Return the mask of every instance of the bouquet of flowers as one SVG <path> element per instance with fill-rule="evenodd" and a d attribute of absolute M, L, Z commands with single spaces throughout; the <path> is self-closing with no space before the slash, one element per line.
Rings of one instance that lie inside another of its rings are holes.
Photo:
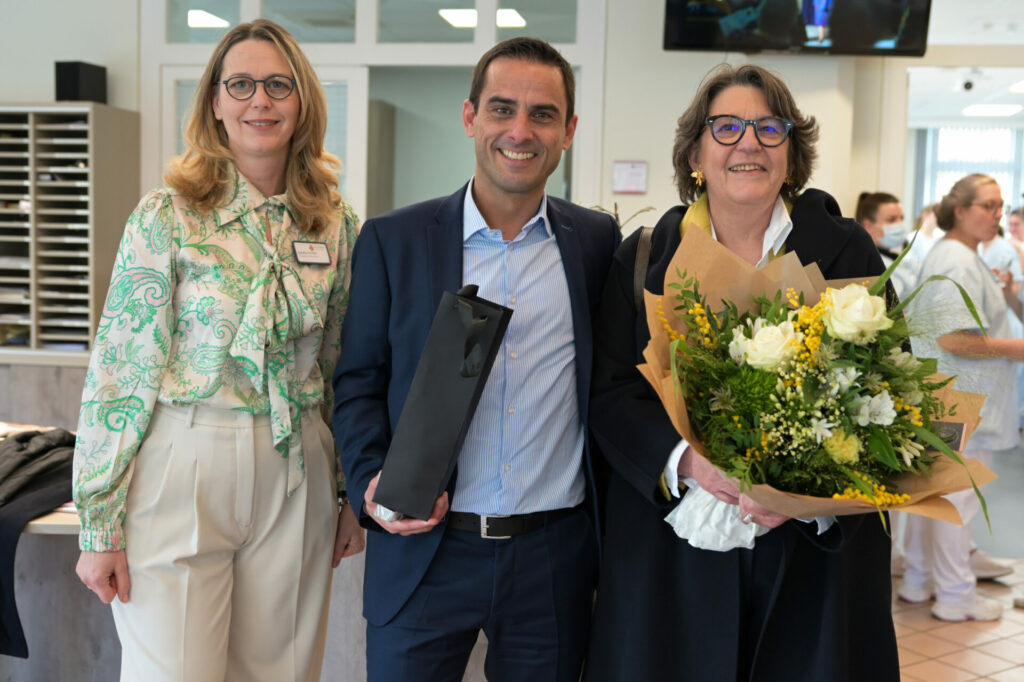
<path fill-rule="evenodd" d="M 940 495 L 986 482 L 995 477 L 976 460 L 961 460 L 958 452 L 977 423 L 983 396 L 953 390 L 950 378 L 936 375 L 936 360 L 916 358 L 906 350 L 909 331 L 900 307 L 888 312 L 881 293 L 886 276 L 867 287 L 864 281 L 826 283 L 815 265 L 803 268 L 794 254 L 788 254 L 761 270 L 754 269 L 698 229 L 690 229 L 666 275 L 664 298 L 646 294 L 651 338 L 641 370 L 655 388 L 683 438 L 761 505 L 792 517 L 832 516 L 892 507 L 958 522 L 960 518 Z M 951 444 L 939 433 L 950 430 L 959 437 Z"/>

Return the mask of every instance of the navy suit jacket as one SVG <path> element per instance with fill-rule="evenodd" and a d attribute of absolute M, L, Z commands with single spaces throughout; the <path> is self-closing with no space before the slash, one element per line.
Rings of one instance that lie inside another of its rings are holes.
<path fill-rule="evenodd" d="M 368 484 L 381 469 L 443 291 L 458 291 L 463 284 L 463 206 L 468 184 L 453 195 L 413 205 L 365 222 L 353 252 L 350 299 L 342 331 L 342 350 L 333 381 L 335 397 L 333 424 L 351 504 L 360 512 L 361 523 L 372 531 L 368 536 L 364 585 L 364 615 L 371 624 L 384 625 L 399 611 L 422 579 L 442 539 L 445 521 L 431 532 L 405 537 L 386 533 L 361 509 Z M 622 236 L 611 217 L 549 196 L 547 216 L 561 253 L 571 301 L 576 350 L 577 392 L 581 419 L 587 419 L 593 359 L 592 322 L 612 259 Z M 584 468 L 587 474 L 589 499 L 596 500 L 589 448 L 585 448 Z M 447 490 L 454 491 L 454 477 Z"/>

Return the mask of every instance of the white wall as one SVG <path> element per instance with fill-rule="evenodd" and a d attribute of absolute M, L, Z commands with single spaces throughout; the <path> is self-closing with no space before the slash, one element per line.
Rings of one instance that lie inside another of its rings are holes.
<path fill-rule="evenodd" d="M 661 48 L 665 5 L 661 2 L 631 2 L 627 0 L 608 0 L 604 127 L 602 159 L 602 204 L 609 207 L 616 201 L 623 217 L 646 205 L 654 205 L 658 215 L 679 202 L 672 178 L 671 153 L 676 121 L 689 102 L 706 72 L 724 60 L 735 65 L 750 61 L 774 70 L 787 82 L 803 112 L 815 116 L 820 123 L 819 160 L 810 185 L 833 193 L 843 206 L 850 204 L 854 99 L 857 60 L 851 57 L 785 55 L 751 56 L 735 53 L 665 51 Z M 612 163 L 616 160 L 643 160 L 649 163 L 649 192 L 645 195 L 618 195 L 611 192 Z M 653 220 L 656 214 L 648 212 L 628 226 L 628 230 Z"/>
<path fill-rule="evenodd" d="M 107 68 L 107 104 L 138 111 L 139 0 L 31 0 L 0 0 L 0 13 L 4 25 L 3 38 L 0 42 L 0 67 L 3 71 L 4 91 L 2 103 L 10 104 L 54 102 L 55 98 L 54 61 L 83 61 L 103 66 Z"/>

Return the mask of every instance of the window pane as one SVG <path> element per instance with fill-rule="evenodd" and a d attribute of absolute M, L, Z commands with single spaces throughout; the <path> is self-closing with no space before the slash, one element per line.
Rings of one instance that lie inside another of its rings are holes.
<path fill-rule="evenodd" d="M 324 147 L 326 151 L 338 157 L 342 163 L 340 178 L 339 190 L 343 198 L 347 200 L 347 96 L 347 83 L 340 81 L 335 82 L 325 81 L 323 85 L 327 102 L 327 127 L 324 143 Z"/>
<path fill-rule="evenodd" d="M 392 42 L 413 42 L 468 43 L 473 41 L 476 21 L 475 0 L 444 0 L 444 2 L 425 2 L 421 0 L 379 0 L 378 13 L 378 41 L 383 43 Z M 448 15 L 454 23 L 467 24 L 464 28 L 454 26 L 439 14 L 439 9 L 450 10 L 473 10 L 467 14 L 461 13 L 457 16 Z"/>
<path fill-rule="evenodd" d="M 191 100 L 198 82 L 194 80 L 181 80 L 176 82 L 175 89 L 176 104 L 175 111 L 176 115 L 175 124 L 177 130 L 176 139 L 176 150 L 179 155 L 185 152 L 183 134 L 186 116 L 190 113 Z"/>
<path fill-rule="evenodd" d="M 577 0 L 498 0 L 498 36 L 499 40 L 520 36 L 531 36 L 551 42 L 568 43 L 576 43 Z M 525 23 L 525 26 L 512 26 L 516 19 L 515 15 L 505 14 L 509 10 L 514 10 Z"/>
<path fill-rule="evenodd" d="M 215 43 L 232 27 L 240 22 L 239 0 L 167 0 L 166 6 L 167 14 L 167 41 L 171 43 Z"/>
<path fill-rule="evenodd" d="M 331 42 L 350 43 L 355 41 L 355 0 L 262 0 L 262 16 L 278 23 L 286 29 L 300 42 Z"/>
<path fill-rule="evenodd" d="M 1013 151 L 1013 131 L 1006 128 L 940 128 L 937 143 L 937 159 L 938 163 L 959 162 L 979 162 L 1006 163 L 1012 159 Z"/>

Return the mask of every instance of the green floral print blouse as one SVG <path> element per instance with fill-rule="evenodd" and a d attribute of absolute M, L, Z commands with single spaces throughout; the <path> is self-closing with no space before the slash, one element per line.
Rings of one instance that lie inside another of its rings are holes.
<path fill-rule="evenodd" d="M 228 205 L 202 214 L 171 189 L 155 190 L 144 197 L 130 217 L 118 251 L 85 382 L 75 450 L 74 498 L 81 518 L 80 548 L 92 551 L 113 551 L 125 547 L 121 528 L 134 460 L 157 402 L 177 406 L 200 405 L 269 415 L 276 449 L 287 462 L 289 495 L 304 479 L 300 410 L 320 406 L 329 425 L 333 398 L 331 379 L 340 350 L 340 329 L 348 301 L 351 251 L 356 237 L 357 218 L 347 204 L 340 207 L 337 219 L 322 234 L 304 235 L 293 220 L 284 194 L 266 198 L 243 176 L 236 172 L 236 192 Z M 293 242 L 326 243 L 331 265 L 302 264 L 296 257 Z"/>

